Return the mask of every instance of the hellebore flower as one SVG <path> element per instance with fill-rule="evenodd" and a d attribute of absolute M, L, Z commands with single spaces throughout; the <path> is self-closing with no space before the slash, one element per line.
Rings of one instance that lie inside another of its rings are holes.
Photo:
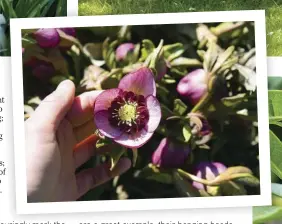
<path fill-rule="evenodd" d="M 132 54 L 135 48 L 135 45 L 132 43 L 122 43 L 124 44 L 119 45 L 117 49 L 116 50 L 116 59 L 117 61 L 121 61 L 126 60 L 127 57 L 131 52 Z"/>
<path fill-rule="evenodd" d="M 182 166 L 187 158 L 190 152 L 190 148 L 186 143 L 186 145 L 170 141 L 168 138 L 163 138 L 158 147 L 155 151 L 152 156 L 152 163 L 160 167 L 167 168 L 176 168 Z"/>
<path fill-rule="evenodd" d="M 44 28 L 37 30 L 34 35 L 37 42 L 40 47 L 45 48 L 53 48 L 58 46 L 61 40 L 60 36 L 57 30 L 60 30 L 64 32 L 68 35 L 75 36 L 75 29 L 73 28 L 57 28 L 59 29 L 53 28 Z"/>
<path fill-rule="evenodd" d="M 197 177 L 208 180 L 212 180 L 216 178 L 218 175 L 222 173 L 227 169 L 226 166 L 221 163 L 217 162 L 201 162 L 197 167 L 195 173 Z M 206 190 L 206 186 L 200 183 L 194 181 L 193 184 L 194 187 L 200 190 Z"/>
<path fill-rule="evenodd" d="M 177 91 L 182 97 L 186 99 L 194 105 L 198 103 L 201 98 L 207 91 L 207 77 L 208 79 L 206 72 L 202 69 L 196 69 L 188 74 L 183 78 L 180 81 L 177 86 Z"/>
<path fill-rule="evenodd" d="M 39 46 L 43 48 L 52 48 L 56 47 L 59 43 L 60 42 L 60 38 L 59 34 L 55 28 L 49 28 L 43 29 L 45 28 L 41 29 L 40 29 L 35 32 L 35 38 Z"/>
<path fill-rule="evenodd" d="M 117 88 L 106 90 L 97 97 L 94 107 L 94 121 L 100 133 L 121 145 L 131 148 L 138 148 L 145 144 L 152 136 L 159 124 L 161 119 L 161 110 L 160 105 L 156 97 L 156 87 L 152 71 L 149 69 L 144 67 L 125 76 L 121 79 Z"/>
<path fill-rule="evenodd" d="M 33 75 L 39 79 L 43 81 L 45 81 L 49 79 L 54 75 L 55 71 L 55 69 L 51 63 L 46 62 L 42 61 L 38 61 L 33 67 L 32 72 Z"/>

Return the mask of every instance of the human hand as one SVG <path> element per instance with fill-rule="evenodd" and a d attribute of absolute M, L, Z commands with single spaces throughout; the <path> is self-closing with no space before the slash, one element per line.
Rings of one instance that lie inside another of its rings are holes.
<path fill-rule="evenodd" d="M 103 150 L 99 152 L 95 152 L 95 144 L 98 137 L 94 135 L 95 125 L 93 119 L 93 106 L 96 98 L 102 91 L 97 91 L 87 92 L 75 98 L 75 89 L 74 84 L 69 80 L 61 82 L 55 91 L 45 98 L 31 116 L 25 123 L 26 143 L 26 161 L 27 183 L 27 198 L 28 202 L 66 201 L 72 201 L 76 200 L 90 190 L 101 184 L 105 183 L 113 177 L 121 174 L 130 168 L 131 164 L 130 160 L 123 157 L 111 172 L 108 162 L 91 169 L 84 170 L 76 174 L 76 169 L 84 163 L 96 153 L 103 153 Z"/>

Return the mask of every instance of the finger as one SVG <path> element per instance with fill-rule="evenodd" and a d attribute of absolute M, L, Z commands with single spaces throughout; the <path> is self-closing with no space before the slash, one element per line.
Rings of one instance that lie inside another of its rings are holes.
<path fill-rule="evenodd" d="M 85 123 L 90 120 L 93 120 L 93 115 L 94 103 L 97 97 L 102 91 L 98 90 L 96 91 L 86 92 L 76 97 L 70 110 L 67 115 L 68 120 L 72 123 L 73 127 L 77 127 Z"/>
<path fill-rule="evenodd" d="M 76 178 L 77 184 L 77 198 L 79 198 L 89 191 L 90 190 L 108 181 L 115 176 L 120 175 L 129 169 L 131 165 L 131 161 L 127 158 L 121 158 L 119 162 L 117 164 L 113 171 L 109 171 L 109 164 L 104 164 L 91 169 L 84 170 L 77 174 Z"/>
<path fill-rule="evenodd" d="M 95 135 L 94 134 L 88 138 L 86 142 L 85 140 L 82 144 L 77 145 L 74 150 L 73 155 L 75 166 L 75 168 L 77 168 L 84 164 L 87 161 L 95 154 L 96 143 L 99 138 Z"/>
<path fill-rule="evenodd" d="M 96 143 L 99 138 L 95 135 L 92 135 L 85 141 L 81 144 L 80 144 L 75 147 L 73 156 L 74 156 L 75 165 L 76 169 L 82 165 L 86 162 L 93 156 L 99 154 L 104 154 L 111 151 L 110 150 L 115 146 L 111 145 L 108 145 L 101 147 L 98 149 L 96 147 Z"/>
<path fill-rule="evenodd" d="M 72 81 L 68 80 L 64 80 L 66 81 L 61 82 L 55 91 L 53 92 L 49 95 L 43 100 L 35 111 L 30 119 L 33 119 L 35 122 L 35 124 L 45 127 L 48 127 L 50 124 L 52 128 L 58 129 L 57 128 L 58 126 L 67 113 L 68 110 L 70 109 L 74 99 L 75 91 L 75 87 Z"/>
<path fill-rule="evenodd" d="M 74 131 L 76 138 L 78 144 L 80 142 L 83 141 L 94 133 L 96 129 L 94 122 L 94 118 L 93 120 L 91 120 L 84 124 L 74 129 Z"/>

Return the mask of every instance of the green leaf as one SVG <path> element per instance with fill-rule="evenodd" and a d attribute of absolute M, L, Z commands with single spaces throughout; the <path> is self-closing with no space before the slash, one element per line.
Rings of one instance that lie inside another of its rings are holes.
<path fill-rule="evenodd" d="M 253 223 L 256 224 L 261 224 L 265 222 L 277 220 L 281 220 L 282 218 L 282 209 L 281 207 L 273 206 L 263 206 L 261 207 L 254 207 L 253 210 Z"/>
<path fill-rule="evenodd" d="M 185 126 L 184 124 L 182 131 L 185 142 L 189 142 L 190 139 L 192 135 L 190 126 L 186 124 Z"/>
<path fill-rule="evenodd" d="M 149 165 L 145 167 L 141 170 L 138 171 L 133 175 L 137 178 L 143 178 L 149 180 L 153 180 L 162 183 L 167 184 L 171 184 L 172 182 L 172 175 L 168 174 L 170 173 L 160 172 L 159 169 L 153 166 L 151 165 L 153 164 L 149 164 Z"/>
<path fill-rule="evenodd" d="M 115 147 L 113 151 L 112 149 L 110 153 L 111 161 L 111 168 L 109 169 L 113 170 L 123 154 L 127 151 L 126 150 L 124 147 Z"/>
<path fill-rule="evenodd" d="M 272 183 L 272 193 L 280 197 L 282 197 L 282 184 Z"/>
<path fill-rule="evenodd" d="M 151 40 L 145 39 L 142 41 L 141 56 L 139 60 L 141 61 L 145 61 L 150 54 L 154 51 L 155 47 L 154 43 Z"/>
<path fill-rule="evenodd" d="M 178 191 L 180 195 L 180 196 L 185 197 L 199 197 L 200 195 L 198 191 L 192 186 L 190 182 L 181 177 L 178 172 L 174 172 L 173 174 L 173 178 L 175 186 Z"/>
<path fill-rule="evenodd" d="M 217 72 L 224 63 L 230 58 L 233 53 L 235 49 L 235 47 L 234 46 L 230 46 L 230 47 L 226 49 L 223 53 L 219 54 L 219 55 L 211 72 L 213 73 L 213 74 Z"/>
<path fill-rule="evenodd" d="M 270 137 L 271 159 L 271 169 L 281 180 L 282 178 L 282 159 L 281 161 L 282 155 L 282 144 L 278 137 L 270 130 L 269 133 L 270 133 Z"/>
<path fill-rule="evenodd" d="M 269 116 L 282 116 L 282 91 L 280 90 L 270 90 L 268 91 L 269 105 Z"/>
<path fill-rule="evenodd" d="M 271 90 L 282 90 L 282 77 L 268 77 L 268 89 Z"/>
<path fill-rule="evenodd" d="M 238 70 L 240 74 L 243 78 L 243 84 L 247 90 L 251 91 L 255 91 L 256 87 L 256 72 L 252 69 L 248 68 L 248 67 L 237 64 L 234 67 Z"/>
<path fill-rule="evenodd" d="M 206 72 L 210 72 L 212 69 L 217 59 L 218 55 L 218 47 L 215 42 L 210 42 L 210 44 L 207 51 L 205 52 L 204 57 L 203 67 Z"/>
<path fill-rule="evenodd" d="M 182 57 L 179 57 L 175 59 L 170 62 L 171 67 L 172 66 L 176 66 L 191 67 L 197 67 L 202 66 L 202 64 L 199 60 L 195 59 Z"/>
<path fill-rule="evenodd" d="M 225 97 L 221 99 L 222 103 L 226 106 L 229 107 L 235 107 L 241 103 L 247 98 L 245 93 L 240 93 L 242 94 L 238 94 L 234 96 L 229 97 Z"/>
<path fill-rule="evenodd" d="M 174 60 L 174 59 L 179 57 L 183 54 L 185 50 L 183 44 L 181 43 L 174 43 L 176 44 L 166 45 L 163 47 L 164 52 L 164 56 L 166 60 L 170 62 L 170 61 Z"/>
<path fill-rule="evenodd" d="M 185 103 L 179 99 L 175 99 L 174 102 L 174 107 L 173 112 L 178 115 L 183 115 L 187 109 L 187 107 Z"/>

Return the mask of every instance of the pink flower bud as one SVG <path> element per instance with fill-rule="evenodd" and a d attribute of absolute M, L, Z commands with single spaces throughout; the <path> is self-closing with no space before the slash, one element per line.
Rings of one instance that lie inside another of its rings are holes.
<path fill-rule="evenodd" d="M 189 154 L 190 150 L 189 146 L 186 143 L 186 145 L 170 141 L 168 138 L 163 138 L 158 147 L 155 151 L 152 156 L 152 163 L 155 165 L 165 168 L 176 168 L 182 166 L 187 158 Z"/>
<path fill-rule="evenodd" d="M 200 178 L 208 180 L 212 180 L 216 178 L 218 175 L 222 173 L 227 169 L 226 166 L 221 163 L 217 162 L 202 162 L 197 166 L 196 170 L 195 175 Z M 194 181 L 193 184 L 194 187 L 200 190 L 204 190 L 206 189 L 205 185 L 202 184 Z"/>
<path fill-rule="evenodd" d="M 133 53 L 134 49 L 135 49 L 135 45 L 132 43 L 124 43 L 120 45 L 116 50 L 116 59 L 117 61 L 121 61 L 125 60 L 127 56 L 129 53 Z"/>
<path fill-rule="evenodd" d="M 60 37 L 58 31 L 57 33 L 57 29 L 53 28 L 48 28 L 44 29 L 40 29 L 35 32 L 35 38 L 39 46 L 43 48 L 53 48 L 59 45 L 60 41 Z"/>
<path fill-rule="evenodd" d="M 191 72 L 181 79 L 177 86 L 177 92 L 184 98 L 194 105 L 198 103 L 201 98 L 207 91 L 207 76 L 206 72 L 202 69 L 198 69 Z"/>
<path fill-rule="evenodd" d="M 167 72 L 167 65 L 165 59 L 161 58 L 158 62 L 156 66 L 157 74 L 156 80 L 158 81 L 162 79 Z"/>

